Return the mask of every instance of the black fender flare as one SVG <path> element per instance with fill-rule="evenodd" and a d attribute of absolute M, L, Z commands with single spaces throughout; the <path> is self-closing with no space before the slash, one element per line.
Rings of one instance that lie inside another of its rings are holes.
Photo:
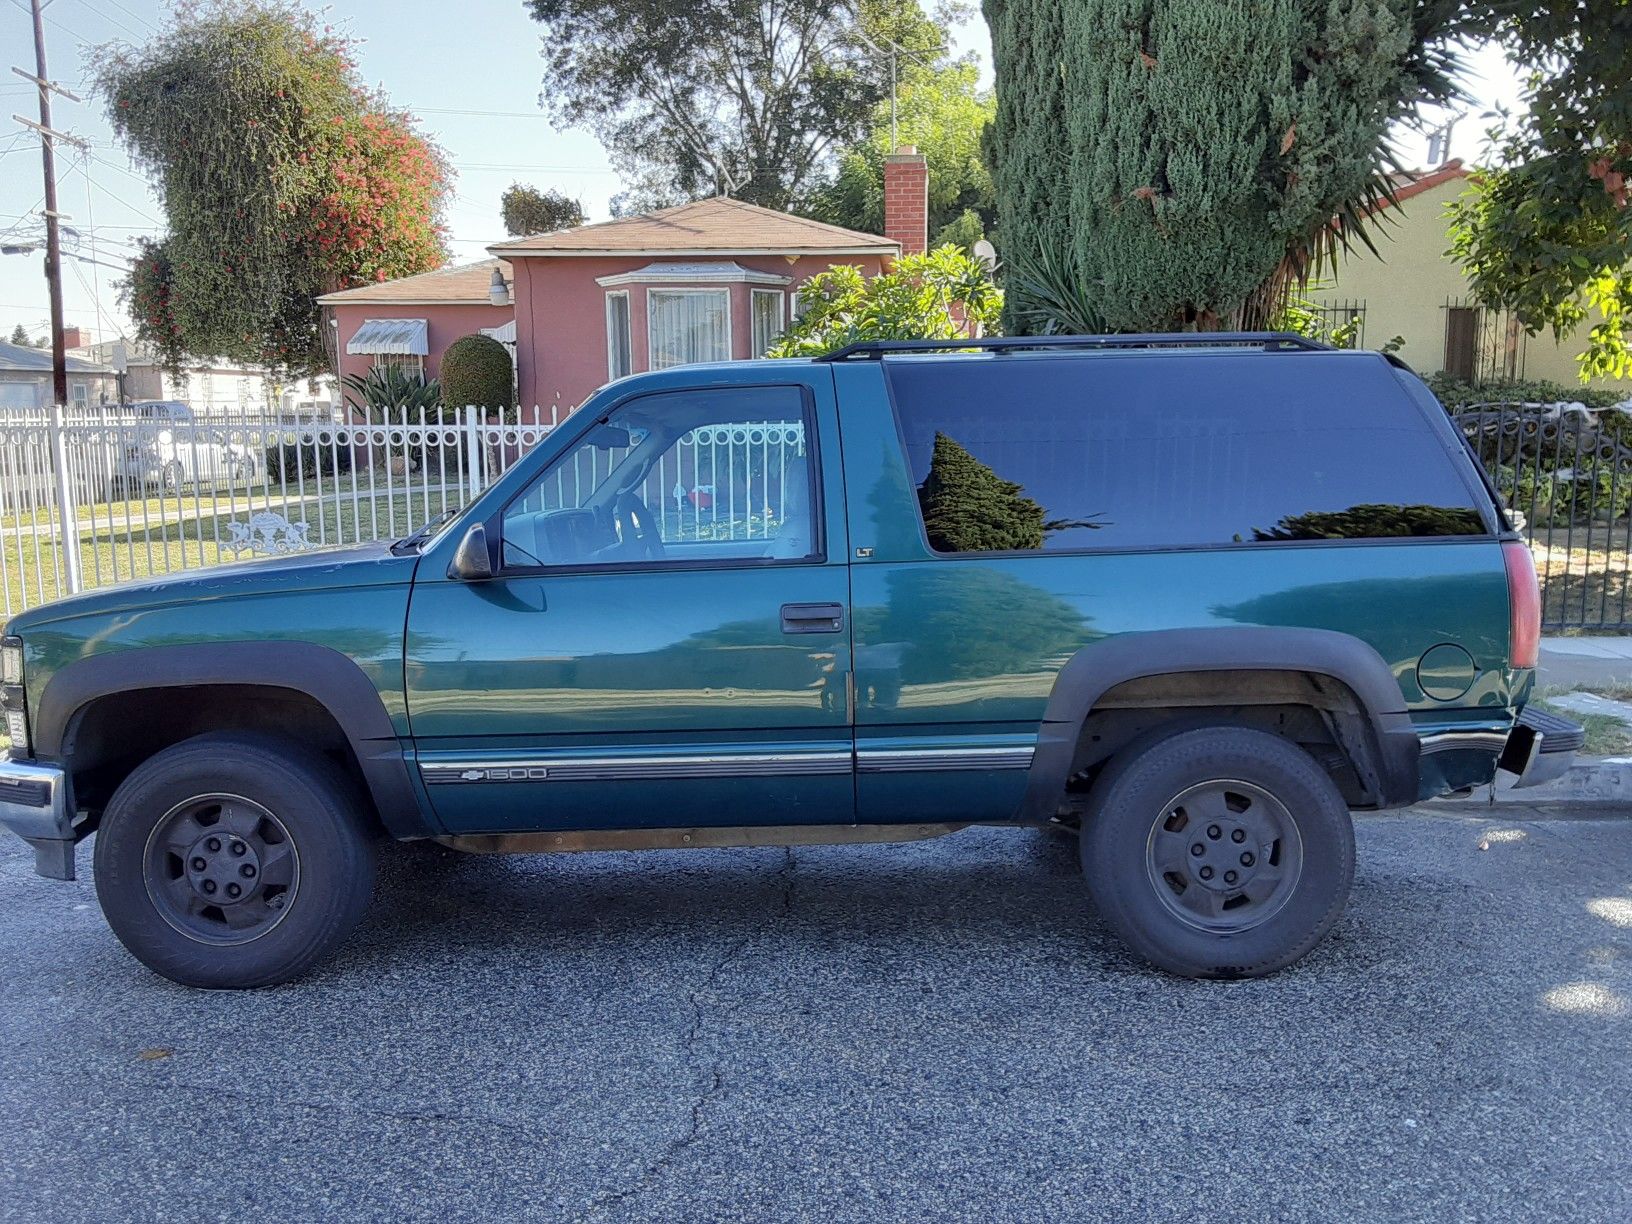
<path fill-rule="evenodd" d="M 117 693 L 164 688 L 241 685 L 286 689 L 314 699 L 330 713 L 351 745 L 383 825 L 395 837 L 427 836 L 437 831 L 427 825 L 399 738 L 375 685 L 352 659 L 334 649 L 309 641 L 257 641 L 148 646 L 88 656 L 63 667 L 48 680 L 32 720 L 36 754 L 66 765 L 71 756 L 80 717 L 94 700 Z"/>
<path fill-rule="evenodd" d="M 1399 684 L 1383 657 L 1369 644 L 1347 633 L 1321 629 L 1242 626 L 1129 632 L 1078 649 L 1057 674 L 1045 711 L 1017 820 L 1042 823 L 1053 817 L 1066 787 L 1081 728 L 1092 708 L 1111 688 L 1128 681 L 1167 674 L 1207 671 L 1293 671 L 1328 676 L 1344 684 L 1355 694 L 1370 733 L 1365 764 L 1375 776 L 1379 806 L 1401 806 L 1417 801 L 1420 741 L 1411 722 Z"/>

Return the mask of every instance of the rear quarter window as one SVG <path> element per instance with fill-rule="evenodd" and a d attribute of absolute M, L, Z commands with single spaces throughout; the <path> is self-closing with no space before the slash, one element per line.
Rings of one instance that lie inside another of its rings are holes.
<path fill-rule="evenodd" d="M 1488 535 L 1473 488 L 1445 445 L 1382 362 L 1324 360 L 1296 354 L 1221 353 L 913 359 L 886 362 L 887 375 L 929 543 L 939 552 L 1099 550 L 1292 541 Z"/>

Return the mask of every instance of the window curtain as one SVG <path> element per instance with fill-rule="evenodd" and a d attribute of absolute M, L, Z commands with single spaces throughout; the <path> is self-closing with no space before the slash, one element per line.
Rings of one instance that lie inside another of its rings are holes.
<path fill-rule="evenodd" d="M 649 366 L 654 370 L 694 362 L 729 360 L 731 356 L 729 340 L 729 290 L 675 291 L 649 289 Z"/>
<path fill-rule="evenodd" d="M 616 379 L 632 373 L 629 298 L 628 293 L 612 293 L 607 295 L 608 365 L 609 378 Z"/>
<path fill-rule="evenodd" d="M 783 296 L 781 292 L 754 289 L 751 296 L 753 332 L 751 357 L 761 357 L 783 331 Z"/>

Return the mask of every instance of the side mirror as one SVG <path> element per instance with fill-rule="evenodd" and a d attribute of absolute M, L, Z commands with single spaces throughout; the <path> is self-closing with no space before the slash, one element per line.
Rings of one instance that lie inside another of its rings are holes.
<path fill-rule="evenodd" d="M 448 568 L 448 577 L 462 581 L 483 581 L 493 578 L 493 568 L 484 526 L 478 523 L 468 528 L 456 551 Z"/>
<path fill-rule="evenodd" d="M 629 429 L 603 424 L 595 425 L 586 435 L 585 440 L 598 449 L 607 450 L 630 447 L 632 440 Z"/>

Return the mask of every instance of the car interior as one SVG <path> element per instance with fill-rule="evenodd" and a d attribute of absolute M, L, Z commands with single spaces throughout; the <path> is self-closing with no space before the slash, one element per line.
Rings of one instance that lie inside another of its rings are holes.
<path fill-rule="evenodd" d="M 503 569 L 514 570 L 648 561 L 785 560 L 806 558 L 817 552 L 809 468 L 800 418 L 747 422 L 723 420 L 705 404 L 679 411 L 672 401 L 650 414 L 620 413 L 615 424 L 598 424 L 575 448 L 559 458 L 504 510 L 501 527 Z M 715 472 L 712 450 L 697 434 L 710 427 L 761 430 L 782 439 L 748 455 L 746 470 Z"/>

